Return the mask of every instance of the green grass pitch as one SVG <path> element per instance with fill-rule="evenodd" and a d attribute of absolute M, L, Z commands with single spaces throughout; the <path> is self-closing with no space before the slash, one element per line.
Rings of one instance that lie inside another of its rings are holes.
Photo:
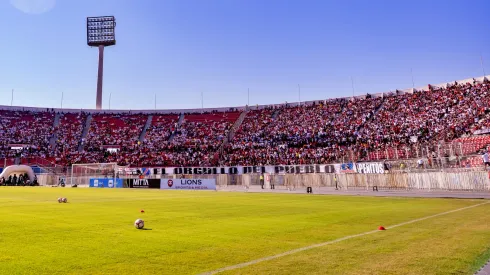
<path fill-rule="evenodd" d="M 388 226 L 484 202 L 480 200 L 395 198 L 285 194 L 113 189 L 29 188 L 0 188 L 0 274 L 197 274 L 277 254 L 299 248 L 377 229 L 379 225 Z M 320 247 L 222 273 L 227 274 L 472 274 L 490 258 L 490 203 L 473 208 Z M 132 223 L 138 218 L 144 218 L 146 230 L 136 230 Z M 57 203 L 57 197 L 68 197 L 68 204 Z"/>

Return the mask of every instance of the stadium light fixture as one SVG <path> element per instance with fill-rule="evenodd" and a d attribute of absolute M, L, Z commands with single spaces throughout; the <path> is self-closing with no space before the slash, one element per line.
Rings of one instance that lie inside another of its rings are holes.
<path fill-rule="evenodd" d="M 116 22 L 114 16 L 104 16 L 100 17 L 87 17 L 87 44 L 94 47 L 103 46 L 112 46 L 116 44 L 115 33 Z"/>
<path fill-rule="evenodd" d="M 103 73 L 104 47 L 108 46 L 112 46 L 116 44 L 115 33 L 116 22 L 114 16 L 102 16 L 100 17 L 87 17 L 87 45 L 93 47 L 98 47 L 99 51 L 98 78 L 97 82 L 96 105 L 96 109 L 102 109 L 102 95 Z"/>

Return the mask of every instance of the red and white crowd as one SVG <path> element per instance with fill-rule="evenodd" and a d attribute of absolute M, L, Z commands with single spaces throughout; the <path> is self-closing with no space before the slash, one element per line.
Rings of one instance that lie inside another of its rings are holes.
<path fill-rule="evenodd" d="M 455 84 L 444 88 L 430 87 L 429 91 L 406 93 L 396 93 L 358 98 L 333 99 L 291 106 L 287 104 L 272 106 L 261 109 L 253 107 L 245 113 L 235 110 L 220 112 L 184 114 L 157 114 L 107 113 L 88 114 L 83 112 L 58 114 L 59 122 L 55 123 L 56 112 L 52 111 L 26 111 L 0 110 L 0 154 L 1 158 L 22 157 L 43 157 L 63 166 L 75 163 L 116 162 L 121 165 L 146 166 L 192 166 L 301 164 L 328 163 L 336 161 L 365 160 L 390 148 L 404 148 L 405 157 L 410 157 L 414 147 L 421 146 L 432 148 L 442 141 L 448 142 L 472 133 L 490 128 L 490 84 Z M 235 123 L 241 119 L 238 128 L 234 128 Z"/>
<path fill-rule="evenodd" d="M 17 157 L 25 157 L 29 156 L 44 157 L 49 155 L 53 148 L 50 144 L 51 139 L 54 135 L 54 120 L 55 114 L 49 111 L 36 113 L 28 111 L 10 111 L 0 110 L 0 155 L 2 158 Z M 17 149 L 11 150 L 12 147 Z"/>

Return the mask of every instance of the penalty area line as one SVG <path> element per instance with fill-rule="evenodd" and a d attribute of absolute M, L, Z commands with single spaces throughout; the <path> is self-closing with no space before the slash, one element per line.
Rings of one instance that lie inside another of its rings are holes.
<path fill-rule="evenodd" d="M 217 269 L 212 271 L 202 273 L 199 275 L 211 275 L 223 272 L 237 269 L 245 267 L 267 261 L 275 259 L 293 254 L 304 251 L 328 245 L 337 243 L 342 241 L 373 234 L 381 231 L 377 230 L 371 230 L 363 233 L 352 235 L 347 236 L 333 240 L 304 247 L 291 250 L 278 254 L 261 258 L 247 262 L 242 263 Z M 386 227 L 386 229 L 391 229 L 425 220 L 449 214 L 469 209 L 488 204 L 490 204 L 490 201 L 482 203 L 473 205 L 444 212 L 420 218 L 401 223 L 394 225 Z"/>

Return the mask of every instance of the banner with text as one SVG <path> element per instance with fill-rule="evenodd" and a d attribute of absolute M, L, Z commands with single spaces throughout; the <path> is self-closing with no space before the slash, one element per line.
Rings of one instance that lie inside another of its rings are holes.
<path fill-rule="evenodd" d="M 99 178 L 91 178 L 89 183 L 89 187 L 96 188 L 123 188 L 123 180 L 121 179 L 117 179 Z"/>
<path fill-rule="evenodd" d="M 243 166 L 221 167 L 177 167 L 155 168 L 122 168 L 118 171 L 120 175 L 140 175 L 145 177 L 152 175 L 167 175 L 171 176 L 178 175 L 212 175 L 227 174 L 232 175 L 255 174 L 278 174 L 282 175 L 287 174 L 306 174 L 335 173 L 339 174 L 354 173 L 384 173 L 384 164 L 379 162 L 371 163 L 355 163 L 351 162 L 347 163 L 322 165 L 287 165 L 265 166 Z"/>
<path fill-rule="evenodd" d="M 275 166 L 245 166 L 223 167 L 172 167 L 152 169 L 166 175 L 188 175 L 192 174 L 199 175 L 230 174 L 242 175 L 240 174 L 262 174 L 266 173 L 275 174 L 297 174 L 320 173 L 335 173 L 335 169 L 334 165 L 279 165 Z"/>
<path fill-rule="evenodd" d="M 161 179 L 160 189 L 186 190 L 216 190 L 216 179 Z"/>
<path fill-rule="evenodd" d="M 356 169 L 358 173 L 367 174 L 381 174 L 385 173 L 384 165 L 385 164 L 377 162 L 379 163 L 356 163 Z"/>
<path fill-rule="evenodd" d="M 128 179 L 128 184 L 129 188 L 144 188 L 159 189 L 160 187 L 160 180 L 158 179 Z"/>

